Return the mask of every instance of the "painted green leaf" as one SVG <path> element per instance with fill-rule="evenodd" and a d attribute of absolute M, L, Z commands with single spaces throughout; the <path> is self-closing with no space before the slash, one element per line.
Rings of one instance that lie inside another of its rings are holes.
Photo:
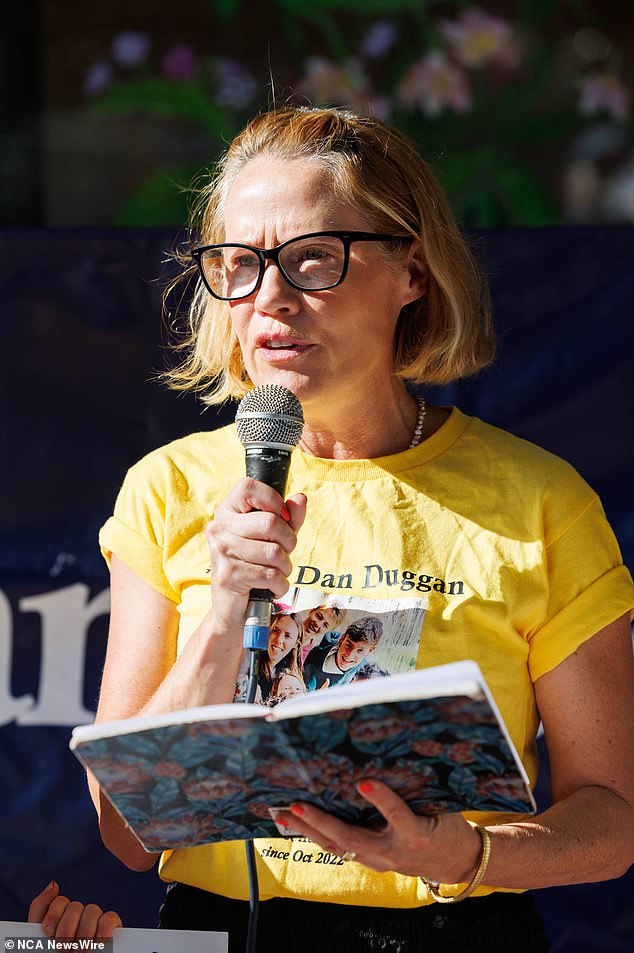
<path fill-rule="evenodd" d="M 174 116 L 189 120 L 209 131 L 219 140 L 233 137 L 237 131 L 236 122 L 227 112 L 216 106 L 196 82 L 174 82 L 159 78 L 147 78 L 112 85 L 95 101 L 93 107 L 96 111 L 117 114 L 141 113 L 160 116 Z"/>
<path fill-rule="evenodd" d="M 240 0 L 212 0 L 212 7 L 220 20 L 224 22 L 228 22 L 238 16 L 240 9 Z"/>
<path fill-rule="evenodd" d="M 191 197 L 189 186 L 200 170 L 190 166 L 181 166 L 163 169 L 144 181 L 126 200 L 117 211 L 114 224 L 118 226 L 132 227 L 155 226 L 182 226 L 187 222 Z"/>

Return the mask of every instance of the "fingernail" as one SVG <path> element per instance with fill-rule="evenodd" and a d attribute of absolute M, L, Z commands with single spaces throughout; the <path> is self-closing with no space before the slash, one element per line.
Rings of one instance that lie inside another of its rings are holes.
<path fill-rule="evenodd" d="M 285 521 L 290 521 L 290 513 L 288 509 L 285 505 L 283 505 L 281 510 L 281 514 L 280 514 Z"/>
<path fill-rule="evenodd" d="M 290 812 L 299 817 L 303 816 L 305 813 L 305 809 L 301 805 L 297 804 L 290 805 Z"/>
<path fill-rule="evenodd" d="M 57 885 L 56 886 L 56 881 L 52 880 L 47 886 L 45 889 L 47 892 L 53 890 Z"/>
<path fill-rule="evenodd" d="M 358 790 L 363 794 L 370 793 L 373 789 L 373 784 L 369 781 L 363 781 L 358 784 Z"/>
<path fill-rule="evenodd" d="M 288 828 L 290 826 L 288 821 L 282 818 L 278 817 L 275 821 L 276 825 L 284 828 Z"/>
<path fill-rule="evenodd" d="M 54 928 L 51 922 L 44 921 L 42 925 L 44 932 L 49 935 L 53 935 L 54 933 Z"/>

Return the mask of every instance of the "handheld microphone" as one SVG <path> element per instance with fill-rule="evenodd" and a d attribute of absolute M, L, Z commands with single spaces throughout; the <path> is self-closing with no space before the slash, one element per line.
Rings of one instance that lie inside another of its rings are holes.
<path fill-rule="evenodd" d="M 250 391 L 240 402 L 236 416 L 236 425 L 238 436 L 245 449 L 246 475 L 274 488 L 284 500 L 292 452 L 299 442 L 302 433 L 304 421 L 301 405 L 296 396 L 285 387 L 275 384 L 265 384 Z M 273 593 L 266 589 L 251 589 L 244 631 L 244 648 L 265 652 L 268 648 Z"/>

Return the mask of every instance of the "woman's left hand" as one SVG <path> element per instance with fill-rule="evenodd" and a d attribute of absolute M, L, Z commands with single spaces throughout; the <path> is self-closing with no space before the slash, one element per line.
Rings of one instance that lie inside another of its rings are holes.
<path fill-rule="evenodd" d="M 446 814 L 431 818 L 416 816 L 397 794 L 381 782 L 368 780 L 360 783 L 357 788 L 358 792 L 379 811 L 385 820 L 385 825 L 379 831 L 372 831 L 340 821 L 318 808 L 298 802 L 291 805 L 290 810 L 277 815 L 277 823 L 285 826 L 317 843 L 324 849 L 339 856 L 343 855 L 379 872 L 393 871 L 412 876 L 423 876 L 431 880 L 446 883 L 460 883 L 469 882 L 477 868 L 481 845 L 480 835 L 458 814 Z"/>

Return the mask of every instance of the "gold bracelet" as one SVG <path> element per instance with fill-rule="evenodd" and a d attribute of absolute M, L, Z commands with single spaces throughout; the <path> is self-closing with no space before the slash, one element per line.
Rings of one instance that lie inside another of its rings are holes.
<path fill-rule="evenodd" d="M 472 880 L 462 892 L 455 896 L 444 896 L 440 894 L 438 889 L 441 885 L 432 883 L 424 877 L 420 878 L 426 886 L 433 899 L 437 902 L 442 903 L 452 903 L 459 902 L 471 896 L 481 883 L 486 873 L 489 862 L 491 850 L 491 841 L 489 832 L 484 828 L 474 825 L 475 828 L 480 836 L 482 847 L 478 867 Z"/>

